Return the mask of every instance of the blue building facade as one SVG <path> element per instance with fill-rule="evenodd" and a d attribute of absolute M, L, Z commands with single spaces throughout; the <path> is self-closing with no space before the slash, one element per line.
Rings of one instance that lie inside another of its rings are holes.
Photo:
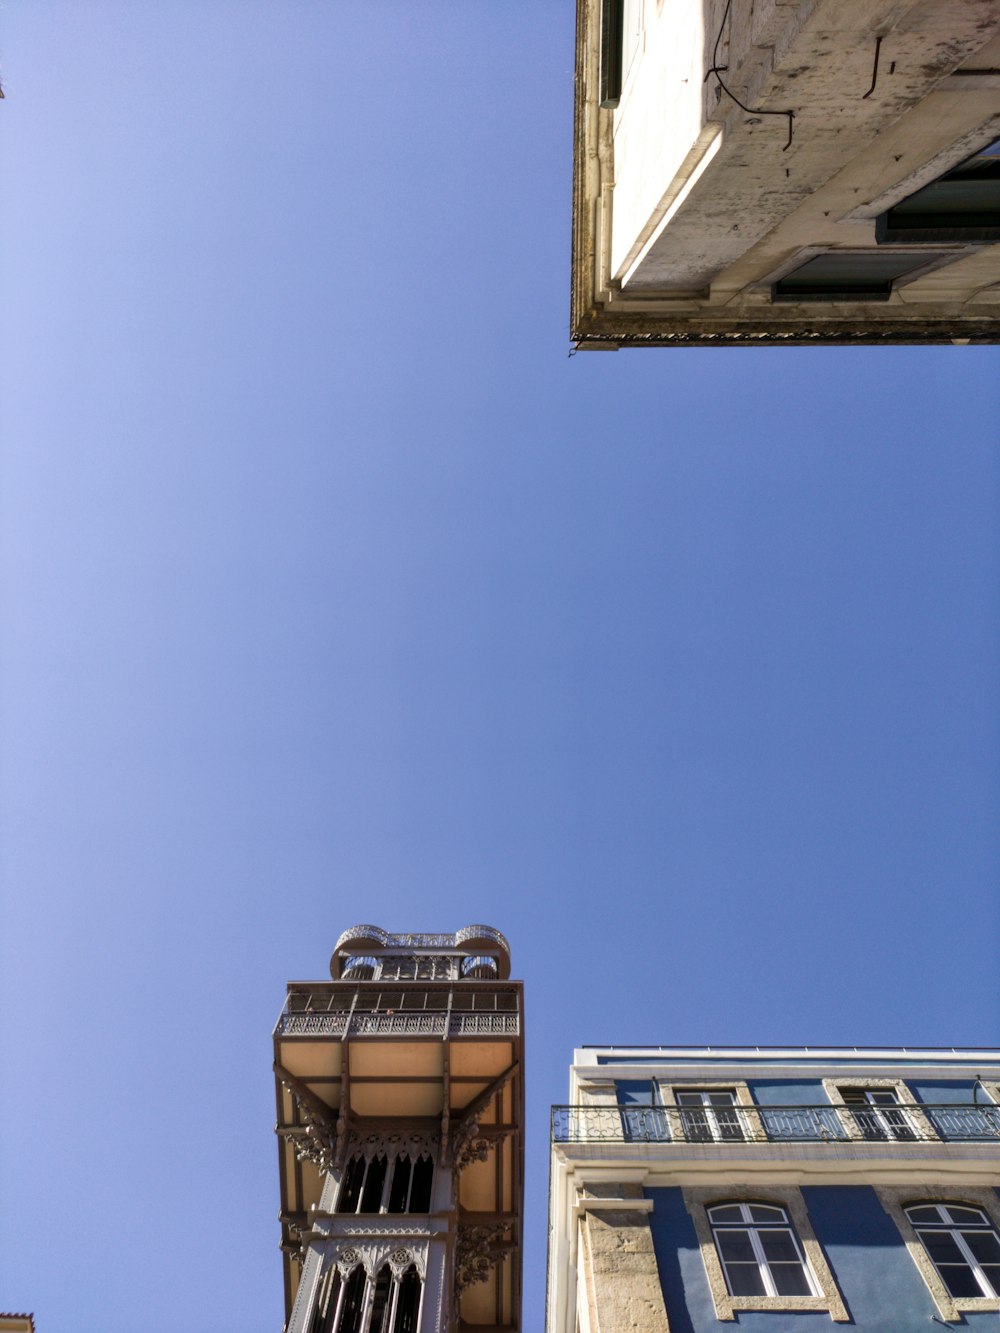
<path fill-rule="evenodd" d="M 984 1329 L 1000 1326 L 1000 1051 L 875 1049 L 606 1048 L 577 1051 L 571 1072 L 570 1105 L 553 1108 L 547 1333 L 705 1333 L 733 1323 L 764 1333 L 811 1333 L 833 1322 L 873 1333 L 924 1333 L 930 1323 Z"/>

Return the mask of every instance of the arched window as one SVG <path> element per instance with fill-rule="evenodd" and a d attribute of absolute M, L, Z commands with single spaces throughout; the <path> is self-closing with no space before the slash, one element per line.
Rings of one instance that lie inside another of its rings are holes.
<path fill-rule="evenodd" d="M 362 1321 L 367 1303 L 366 1299 L 368 1285 L 364 1268 L 359 1264 L 351 1273 L 343 1289 L 343 1294 L 338 1306 L 334 1313 L 334 1321 L 330 1328 L 330 1333 L 362 1333 Z"/>
<path fill-rule="evenodd" d="M 385 1264 L 378 1272 L 372 1285 L 370 1311 L 366 1333 L 390 1333 L 390 1325 L 394 1292 L 394 1283 L 389 1265 Z"/>
<path fill-rule="evenodd" d="M 950 1295 L 957 1298 L 1000 1297 L 1000 1239 L 989 1217 L 980 1209 L 961 1204 L 922 1203 L 907 1206 L 906 1214 Z"/>
<path fill-rule="evenodd" d="M 820 1294 L 806 1262 L 797 1237 L 784 1209 L 775 1205 L 746 1202 L 716 1204 L 707 1210 L 717 1251 L 731 1296 L 812 1296 Z"/>
<path fill-rule="evenodd" d="M 391 1333 L 416 1333 L 422 1290 L 422 1285 L 416 1269 L 412 1264 L 402 1275 L 398 1283 L 395 1316 L 392 1327 Z"/>
<path fill-rule="evenodd" d="M 367 1279 L 364 1267 L 359 1263 L 344 1282 L 335 1267 L 329 1273 L 321 1286 L 308 1333 L 416 1333 L 423 1284 L 413 1263 L 396 1278 L 389 1264 L 385 1262 L 372 1279 Z"/>
<path fill-rule="evenodd" d="M 331 1333 L 336 1316 L 343 1284 L 339 1270 L 333 1267 L 327 1274 L 321 1285 L 309 1329 L 309 1333 Z"/>

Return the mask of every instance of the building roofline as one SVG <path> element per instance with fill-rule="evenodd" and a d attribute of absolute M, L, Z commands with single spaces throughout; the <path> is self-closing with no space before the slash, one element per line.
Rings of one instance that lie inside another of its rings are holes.
<path fill-rule="evenodd" d="M 812 1059 L 829 1056 L 860 1055 L 868 1057 L 941 1057 L 949 1059 L 969 1059 L 975 1057 L 1000 1058 L 1000 1048 L 979 1046 L 970 1047 L 914 1046 L 785 1046 L 781 1045 L 757 1046 L 730 1045 L 726 1046 L 677 1044 L 668 1046 L 643 1045 L 589 1044 L 576 1049 L 581 1053 L 614 1053 L 618 1055 L 649 1055 L 668 1056 L 672 1054 L 701 1055 L 712 1058 L 733 1055 L 741 1058 L 805 1056 Z"/>

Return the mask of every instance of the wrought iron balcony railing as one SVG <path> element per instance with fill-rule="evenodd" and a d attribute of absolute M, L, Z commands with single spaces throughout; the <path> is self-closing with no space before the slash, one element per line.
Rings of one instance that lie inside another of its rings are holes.
<path fill-rule="evenodd" d="M 553 1142 L 568 1144 L 630 1143 L 735 1144 L 841 1143 L 863 1141 L 1000 1142 L 1000 1105 L 906 1103 L 882 1106 L 717 1106 L 603 1105 L 553 1106 L 550 1132 Z"/>
<path fill-rule="evenodd" d="M 395 1013 L 351 1012 L 341 1011 L 317 1013 L 285 1011 L 279 1018 L 275 1033 L 279 1037 L 313 1036 L 330 1037 L 425 1036 L 448 1037 L 519 1035 L 519 1014 L 515 1012 L 401 1012 Z"/>
<path fill-rule="evenodd" d="M 464 927 L 452 935 L 446 934 L 390 933 L 375 925 L 362 924 L 347 928 L 339 936 L 335 946 L 335 952 L 355 940 L 374 941 L 384 948 L 415 949 L 459 948 L 466 941 L 476 939 L 489 939 L 510 955 L 509 943 L 503 933 L 491 926 L 480 924 Z"/>

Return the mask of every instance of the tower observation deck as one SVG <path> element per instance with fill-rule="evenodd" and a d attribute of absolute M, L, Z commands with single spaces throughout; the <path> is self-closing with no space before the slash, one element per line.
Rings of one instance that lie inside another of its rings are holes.
<path fill-rule="evenodd" d="M 448 934 L 391 934 L 373 925 L 359 925 L 342 932 L 332 953 L 329 981 L 292 982 L 273 1034 L 287 1333 L 520 1333 L 523 1178 L 523 985 L 510 979 L 510 947 L 501 932 L 479 924 Z"/>

